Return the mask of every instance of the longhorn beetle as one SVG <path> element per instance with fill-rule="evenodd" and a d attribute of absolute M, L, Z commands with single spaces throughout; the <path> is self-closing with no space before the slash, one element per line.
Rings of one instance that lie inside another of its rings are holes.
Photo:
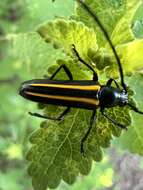
<path fill-rule="evenodd" d="M 130 103 L 128 99 L 128 94 L 126 85 L 124 81 L 124 76 L 122 66 L 120 60 L 113 44 L 107 32 L 99 19 L 95 13 L 93 13 L 91 9 L 81 0 L 76 0 L 83 8 L 93 19 L 97 24 L 100 28 L 109 44 L 116 59 L 119 71 L 121 83 L 122 88 L 120 88 L 117 82 L 113 78 L 109 79 L 105 85 L 100 85 L 97 74 L 91 65 L 85 62 L 80 56 L 76 49 L 75 45 L 73 45 L 73 50 L 76 56 L 81 63 L 85 65 L 88 69 L 92 71 L 93 75 L 93 80 L 73 80 L 72 74 L 68 68 L 65 64 L 61 65 L 53 74 L 49 79 L 36 79 L 23 82 L 20 88 L 20 95 L 27 99 L 35 102 L 39 102 L 45 104 L 50 104 L 64 106 L 66 107 L 62 114 L 55 118 L 53 117 L 49 117 L 41 115 L 38 113 L 33 113 L 29 112 L 30 115 L 40 117 L 45 119 L 58 120 L 62 120 L 67 113 L 69 112 L 71 107 L 89 109 L 87 110 L 92 110 L 92 115 L 90 119 L 89 127 L 87 131 L 81 140 L 81 152 L 84 153 L 84 144 L 89 134 L 96 119 L 96 112 L 97 108 L 99 108 L 103 116 L 107 118 L 111 122 L 122 129 L 126 129 L 126 126 L 111 118 L 105 113 L 105 108 L 108 108 L 118 106 L 126 106 L 128 105 L 131 109 L 140 114 L 143 114 L 143 112 Z M 54 80 L 54 76 L 63 68 L 69 79 L 70 80 Z M 111 86 L 114 81 L 116 87 Z"/>

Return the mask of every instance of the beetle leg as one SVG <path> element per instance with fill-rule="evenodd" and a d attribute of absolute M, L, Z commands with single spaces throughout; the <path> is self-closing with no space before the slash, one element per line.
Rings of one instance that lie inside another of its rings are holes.
<path fill-rule="evenodd" d="M 94 81 L 98 81 L 98 76 L 96 72 L 95 71 L 92 66 L 85 62 L 80 56 L 76 49 L 75 45 L 73 43 L 72 47 L 73 45 L 73 50 L 75 54 L 79 61 L 89 68 L 93 73 L 93 79 Z"/>
<path fill-rule="evenodd" d="M 119 87 L 119 86 L 117 82 L 115 82 L 117 81 L 111 78 L 107 81 L 106 85 L 108 86 L 112 86 L 111 85 L 113 81 L 117 87 L 118 89 Z"/>
<path fill-rule="evenodd" d="M 105 114 L 104 109 L 101 109 L 101 111 L 102 115 L 106 118 L 111 122 L 117 126 L 123 129 L 126 129 L 127 131 L 127 127 L 124 125 L 119 123 L 115 120 L 111 118 L 107 115 Z"/>
<path fill-rule="evenodd" d="M 130 103 L 128 102 L 127 104 L 130 108 L 131 106 L 131 109 L 137 113 L 142 114 L 143 114 L 143 111 L 141 111 L 136 107 Z"/>
<path fill-rule="evenodd" d="M 49 79 L 52 80 L 61 69 L 63 68 L 65 72 L 69 78 L 69 80 L 73 80 L 73 77 L 71 72 L 65 64 L 62 64 L 52 75 Z"/>
<path fill-rule="evenodd" d="M 65 64 L 61 64 L 63 65 L 60 65 L 57 69 L 52 75 L 50 78 L 46 75 L 42 76 L 45 78 L 49 78 L 47 79 L 52 80 L 62 68 L 63 68 L 65 72 L 69 78 L 69 80 L 73 80 L 73 77 L 71 72 Z"/>
<path fill-rule="evenodd" d="M 67 107 L 57 118 L 45 116 L 38 113 L 33 113 L 29 112 L 30 115 L 33 116 L 46 119 L 53 120 L 63 120 L 66 114 L 70 111 L 70 107 Z"/>
<path fill-rule="evenodd" d="M 90 119 L 90 124 L 88 129 L 86 133 L 82 139 L 81 142 L 81 153 L 85 154 L 84 153 L 84 144 L 87 138 L 88 138 L 88 134 L 89 135 L 94 123 L 96 119 L 96 110 L 93 110 L 93 111 L 92 115 Z"/>

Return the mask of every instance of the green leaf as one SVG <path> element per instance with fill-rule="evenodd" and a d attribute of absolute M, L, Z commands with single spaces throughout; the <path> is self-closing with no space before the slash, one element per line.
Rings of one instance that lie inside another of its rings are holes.
<path fill-rule="evenodd" d="M 1 171 L 0 174 L 0 189 L 2 190 L 6 190 L 10 189 L 13 190 L 17 190 L 26 188 L 30 188 L 31 187 L 29 182 L 27 182 L 24 184 L 23 185 L 23 180 L 22 182 L 24 176 L 26 176 L 25 172 L 26 171 L 18 168 L 17 169 L 13 168 L 8 168 L 8 170 L 4 172 Z"/>
<path fill-rule="evenodd" d="M 137 22 L 136 20 L 133 26 L 133 31 L 136 38 L 143 38 L 143 21 L 141 21 L 137 20 Z"/>
<path fill-rule="evenodd" d="M 113 31 L 111 37 L 111 39 L 114 45 L 124 44 L 129 42 L 133 40 L 134 40 L 134 36 L 131 29 L 129 19 L 128 19 L 125 17 L 124 17 L 121 19 L 120 20 Z"/>
<path fill-rule="evenodd" d="M 99 162 L 101 163 L 96 163 L 92 164 L 92 168 L 90 174 L 91 175 L 85 176 L 80 176 L 77 178 L 77 182 L 71 186 L 70 187 L 64 183 L 61 183 L 61 184 L 58 189 L 58 190 L 69 189 L 73 190 L 84 189 L 91 189 L 92 187 L 94 188 L 101 189 L 106 187 L 110 184 L 111 186 L 114 176 L 112 176 L 113 172 L 108 155 L 106 155 L 104 154 L 103 160 Z"/>
<path fill-rule="evenodd" d="M 28 71 L 31 78 L 34 77 L 43 77 L 43 75 L 47 73 L 48 66 L 49 67 L 55 64 L 56 64 L 56 59 L 64 57 L 64 56 L 60 50 L 57 51 L 57 50 L 53 48 L 50 44 L 47 45 L 41 38 L 37 33 L 33 32 L 29 33 L 21 34 L 10 36 L 9 37 L 12 42 L 12 46 L 13 56 L 19 63 L 19 69 L 21 69 L 23 67 Z"/>
<path fill-rule="evenodd" d="M 123 11 L 124 3 L 123 5 L 119 2 L 116 1 L 115 3 L 112 1 L 100 1 L 100 4 L 98 1 L 90 0 L 86 0 L 85 3 L 90 7 L 93 12 L 95 12 L 100 19 L 104 26 L 110 35 L 114 28 L 117 21 L 121 16 L 123 14 L 124 10 Z M 85 23 L 87 26 L 91 28 L 94 27 L 95 31 L 97 31 L 97 34 L 99 41 L 100 44 L 104 42 L 104 37 L 103 35 L 97 27 L 97 24 L 85 10 L 79 5 L 77 8 L 77 19 Z M 120 10 L 117 12 L 118 8 Z"/>
<path fill-rule="evenodd" d="M 134 15 L 136 11 L 141 4 L 141 1 L 134 0 L 130 1 L 128 0 L 126 3 L 126 9 L 123 16 L 122 17 L 118 22 L 116 25 L 116 26 L 113 31 L 111 37 L 111 39 L 114 45 L 117 45 L 126 43 L 132 41 L 134 38 L 134 36 L 131 29 L 131 26 Z"/>
<path fill-rule="evenodd" d="M 68 17 L 72 14 L 74 7 L 74 1 L 68 0 L 66 0 L 63 4 L 63 1 L 62 0 L 58 0 L 53 3 L 52 0 L 43 0 L 39 1 L 35 0 L 26 0 L 26 5 L 28 8 L 30 16 L 33 22 L 34 19 L 34 23 L 38 22 L 41 23 L 48 20 L 56 19 L 58 17 Z"/>
<path fill-rule="evenodd" d="M 37 31 L 45 41 L 51 42 L 56 46 L 64 48 L 64 50 L 67 54 L 71 54 L 72 46 L 72 44 L 74 44 L 81 57 L 83 57 L 87 61 L 89 48 L 92 50 L 97 51 L 98 47 L 96 39 L 96 35 L 93 29 L 90 29 L 83 24 L 83 23 L 72 20 L 71 21 L 62 19 L 58 19 L 57 21 L 51 22 L 46 23 L 40 26 Z"/>
<path fill-rule="evenodd" d="M 118 46 L 118 51 L 121 56 L 121 59 L 123 66 L 124 69 L 127 74 L 137 72 L 135 71 L 139 71 L 143 69 L 143 40 L 135 40 L 131 42 L 124 45 L 122 45 Z"/>
<path fill-rule="evenodd" d="M 94 0 L 85 0 L 85 3 L 90 7 L 92 11 L 96 13 L 99 18 L 100 18 L 101 22 L 107 31 L 110 37 L 111 36 L 117 34 L 117 30 L 118 31 L 118 40 L 122 38 L 120 37 L 120 35 L 123 30 L 122 26 L 126 27 L 126 32 L 128 35 L 126 36 L 129 36 L 128 40 L 131 39 L 132 39 L 132 35 L 130 33 L 129 24 L 130 24 L 134 14 L 139 5 L 140 5 L 141 1 L 135 0 L 129 1 L 131 0 L 123 0 L 115 1 L 111 0 L 107 1 L 101 0 L 99 5 L 99 2 Z M 106 40 L 104 40 L 104 36 L 103 33 L 99 32 L 101 31 L 98 27 L 97 29 L 97 24 L 85 10 L 79 5 L 77 8 L 77 19 L 85 23 L 88 27 L 93 28 L 94 28 L 97 34 L 98 42 L 98 44 L 104 46 L 102 45 L 106 44 Z M 113 40 L 116 45 L 117 41 L 117 40 Z M 122 42 L 125 37 L 126 39 L 125 35 L 124 38 L 123 37 Z M 125 24 L 129 23 L 128 24 L 128 25 Z"/>
<path fill-rule="evenodd" d="M 143 40 L 141 39 L 136 39 L 131 42 L 124 44 L 116 46 L 116 49 L 118 53 L 120 59 L 124 72 L 124 74 L 129 75 L 140 72 L 143 68 Z M 112 58 L 108 57 L 110 58 L 110 63 L 109 61 L 107 62 L 111 64 L 110 65 L 105 71 L 107 72 L 107 76 L 112 77 L 110 78 L 114 78 L 118 76 L 119 76 L 119 74 L 117 64 L 115 60 L 115 58 L 111 57 Z M 104 61 L 100 64 L 105 65 L 104 62 Z"/>
<path fill-rule="evenodd" d="M 129 127 L 128 131 L 123 133 L 122 136 L 121 135 L 119 139 L 116 139 L 116 144 L 120 145 L 121 148 L 126 149 L 133 153 L 137 153 L 141 155 L 143 155 L 143 129 L 142 125 L 143 121 L 143 116 L 139 114 L 135 113 L 132 111 L 130 112 L 132 117 L 133 121 L 132 125 Z M 137 108 L 138 106 L 140 110 L 143 110 L 143 100 L 142 102 L 143 92 L 142 90 L 143 86 L 143 76 L 142 74 L 138 75 L 140 74 L 136 75 L 135 75 L 127 80 L 129 84 L 136 93 L 134 97 L 137 103 Z"/>

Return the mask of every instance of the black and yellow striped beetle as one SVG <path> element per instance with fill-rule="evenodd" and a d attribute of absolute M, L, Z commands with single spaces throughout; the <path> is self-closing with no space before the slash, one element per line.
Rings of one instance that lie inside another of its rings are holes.
<path fill-rule="evenodd" d="M 62 120 L 67 113 L 69 112 L 71 107 L 88 109 L 93 111 L 90 121 L 89 128 L 84 136 L 81 140 L 81 152 L 84 153 L 84 144 L 88 136 L 95 121 L 96 117 L 96 112 L 97 108 L 99 108 L 103 116 L 107 118 L 111 122 L 117 126 L 121 128 L 126 129 L 126 125 L 119 123 L 112 118 L 105 114 L 105 108 L 108 108 L 118 106 L 124 106 L 128 105 L 131 109 L 140 114 L 143 114 L 143 112 L 139 111 L 136 107 L 129 102 L 128 98 L 128 94 L 126 85 L 124 81 L 124 78 L 122 66 L 120 60 L 113 44 L 109 37 L 109 36 L 96 14 L 92 12 L 90 8 L 81 0 L 76 0 L 88 13 L 96 22 L 100 28 L 106 38 L 115 56 L 118 66 L 119 70 L 122 89 L 119 86 L 117 82 L 113 78 L 109 79 L 105 85 L 100 85 L 97 74 L 91 65 L 85 62 L 80 56 L 76 49 L 75 45 L 72 45 L 73 50 L 78 60 L 86 66 L 92 71 L 93 75 L 93 80 L 73 80 L 72 74 L 65 64 L 61 65 L 53 74 L 49 79 L 36 79 L 23 82 L 20 88 L 20 95 L 29 100 L 45 104 L 50 104 L 62 106 L 66 107 L 62 114 L 61 114 L 56 118 L 48 117 L 41 115 L 37 113 L 33 113 L 29 112 L 32 116 L 42 117 L 40 118 L 55 120 Z M 61 69 L 63 69 L 69 78 L 69 80 L 54 80 L 54 78 Z M 116 87 L 111 86 L 113 81 L 115 83 Z"/>

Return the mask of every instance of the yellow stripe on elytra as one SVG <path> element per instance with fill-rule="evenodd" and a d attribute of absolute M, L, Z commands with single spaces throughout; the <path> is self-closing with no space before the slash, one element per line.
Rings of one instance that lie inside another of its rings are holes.
<path fill-rule="evenodd" d="M 51 99 L 62 100 L 73 101 L 86 103 L 91 104 L 96 106 L 99 105 L 99 100 L 89 98 L 75 97 L 64 96 L 54 95 L 49 95 L 37 93 L 29 92 L 28 91 L 24 93 L 26 93 L 26 94 L 39 97 L 43 97 Z"/>
<path fill-rule="evenodd" d="M 45 84 L 41 83 L 43 84 L 30 84 L 30 86 L 34 86 L 47 87 L 59 88 L 72 89 L 76 89 L 79 90 L 77 89 L 82 90 L 100 90 L 100 86 L 98 85 L 91 85 L 83 86 L 77 85 L 73 85 L 59 84 Z"/>

